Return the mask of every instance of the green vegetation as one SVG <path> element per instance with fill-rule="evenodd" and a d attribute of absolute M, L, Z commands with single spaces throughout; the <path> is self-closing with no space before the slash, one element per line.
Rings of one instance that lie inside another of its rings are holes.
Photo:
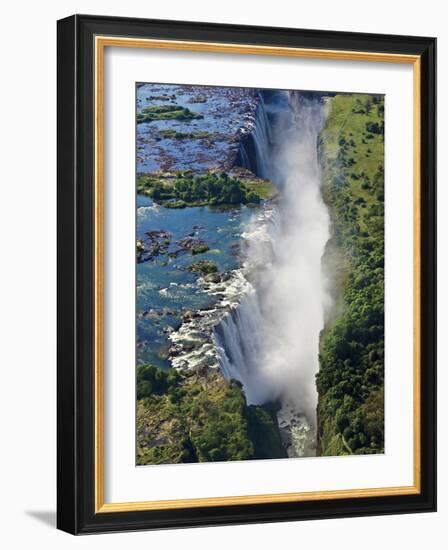
<path fill-rule="evenodd" d="M 317 376 L 319 439 L 319 453 L 324 455 L 384 453 L 384 101 L 382 96 L 360 95 L 338 95 L 331 101 L 331 110 L 325 127 L 320 136 L 320 152 L 323 169 L 323 193 L 330 210 L 333 224 L 333 236 L 327 246 L 324 261 L 336 282 L 334 312 L 321 337 L 320 350 L 320 369 Z"/>
<path fill-rule="evenodd" d="M 159 133 L 161 137 L 180 140 L 187 139 L 207 139 L 214 138 L 215 134 L 206 131 L 188 132 L 179 132 L 173 129 L 167 129 L 165 130 L 161 130 Z"/>
<path fill-rule="evenodd" d="M 264 200 L 268 200 L 274 197 L 277 193 L 277 189 L 273 183 L 269 180 L 265 180 L 257 178 L 249 178 L 244 180 L 244 185 L 247 191 L 252 192 L 259 197 Z"/>
<path fill-rule="evenodd" d="M 201 242 L 192 245 L 191 250 L 192 255 L 195 255 L 204 253 L 208 251 L 209 250 L 209 246 L 206 244 Z"/>
<path fill-rule="evenodd" d="M 247 408 L 246 414 L 248 425 L 248 433 L 254 447 L 254 458 L 263 459 L 281 458 L 286 456 L 286 452 L 282 444 L 281 440 L 276 416 L 277 408 L 272 405 L 266 404 L 262 406 L 256 406 L 252 405 Z"/>
<path fill-rule="evenodd" d="M 160 94 L 162 95 L 152 95 L 146 98 L 147 100 L 152 101 L 167 101 L 174 100 L 176 99 L 176 95 L 174 94 L 169 95 L 165 94 Z"/>
<path fill-rule="evenodd" d="M 272 412 L 261 407 L 247 406 L 241 386 L 237 381 L 226 381 L 218 371 L 207 369 L 200 373 L 191 371 L 163 371 L 153 366 L 145 365 L 137 368 L 137 464 L 162 464 L 167 463 L 242 460 L 254 458 L 278 458 L 286 456 Z"/>
<path fill-rule="evenodd" d="M 151 365 L 145 365 L 138 367 L 137 382 L 137 401 L 151 395 L 162 395 L 168 392 L 169 389 L 177 386 L 179 380 L 179 376 L 176 370 L 172 369 L 167 372 L 161 370 Z"/>
<path fill-rule="evenodd" d="M 188 268 L 188 270 L 195 273 L 199 273 L 203 275 L 206 275 L 214 273 L 218 271 L 216 264 L 210 260 L 202 260 L 192 264 Z"/>
<path fill-rule="evenodd" d="M 144 107 L 137 115 L 137 123 L 151 122 L 158 120 L 179 120 L 186 121 L 196 119 L 202 119 L 203 116 L 190 110 L 188 108 L 177 105 L 163 104 L 165 105 L 161 105 Z"/>
<path fill-rule="evenodd" d="M 219 174 L 215 173 L 194 176 L 190 170 L 173 173 L 146 175 L 138 175 L 137 180 L 137 189 L 138 193 L 146 194 L 158 202 L 169 208 L 183 208 L 187 206 L 251 204 L 259 204 L 261 200 L 273 195 L 273 185 L 265 180 L 253 179 L 245 181 L 237 177 L 230 176 L 224 172 Z"/>
<path fill-rule="evenodd" d="M 176 200 L 178 201 L 168 201 L 163 203 L 166 208 L 177 209 L 182 209 L 188 207 L 186 206 L 191 206 L 194 204 L 187 204 L 185 201 L 181 200 Z M 200 202 L 197 202 L 193 205 L 197 206 L 201 206 L 204 205 Z"/>

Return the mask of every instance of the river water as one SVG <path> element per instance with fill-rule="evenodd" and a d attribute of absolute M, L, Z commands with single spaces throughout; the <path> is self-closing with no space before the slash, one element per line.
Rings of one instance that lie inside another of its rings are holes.
<path fill-rule="evenodd" d="M 154 260 L 137 264 L 137 364 L 151 363 L 162 368 L 170 368 L 171 362 L 168 358 L 168 351 L 172 344 L 170 339 L 171 329 L 178 330 L 181 324 L 181 315 L 187 311 L 203 310 L 211 307 L 220 301 L 220 296 L 212 294 L 198 281 L 198 276 L 186 269 L 195 261 L 208 259 L 214 262 L 221 273 L 239 268 L 242 262 L 240 246 L 241 236 L 254 214 L 254 210 L 243 206 L 229 209 L 222 209 L 206 207 L 194 207 L 182 209 L 170 209 L 161 207 L 145 196 L 137 195 L 137 238 L 142 238 L 146 231 L 167 230 L 170 234 L 170 245 L 165 254 L 161 255 Z M 194 257 L 187 251 L 179 253 L 176 258 L 168 257 L 169 252 L 179 250 L 179 241 L 188 237 L 205 241 L 209 247 L 209 252 Z"/>

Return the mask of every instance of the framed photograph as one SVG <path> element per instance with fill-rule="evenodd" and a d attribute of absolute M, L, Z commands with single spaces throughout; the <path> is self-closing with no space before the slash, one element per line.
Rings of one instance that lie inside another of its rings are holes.
<path fill-rule="evenodd" d="M 433 511 L 436 506 L 436 402 L 435 67 L 436 39 L 429 38 L 75 15 L 58 22 L 58 527 L 72 534 Z"/>

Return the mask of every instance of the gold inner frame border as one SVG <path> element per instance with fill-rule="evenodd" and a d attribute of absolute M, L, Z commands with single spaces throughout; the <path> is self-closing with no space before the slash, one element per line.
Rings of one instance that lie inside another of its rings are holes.
<path fill-rule="evenodd" d="M 95 74 L 95 172 L 94 177 L 95 211 L 95 261 L 94 293 L 95 297 L 94 380 L 95 418 L 94 425 L 95 453 L 94 482 L 95 490 L 94 505 L 95 513 L 104 513 L 205 507 L 294 502 L 420 494 L 421 490 L 421 341 L 420 329 L 421 313 L 421 94 L 421 56 L 388 53 L 317 49 L 189 41 L 129 38 L 110 36 L 96 36 L 94 42 Z M 414 348 L 413 353 L 413 463 L 413 485 L 407 486 L 252 495 L 186 499 L 109 503 L 104 503 L 104 56 L 106 47 L 137 48 L 216 53 L 225 53 L 373 62 L 404 63 L 413 65 L 413 242 L 413 296 L 414 300 L 413 321 Z"/>

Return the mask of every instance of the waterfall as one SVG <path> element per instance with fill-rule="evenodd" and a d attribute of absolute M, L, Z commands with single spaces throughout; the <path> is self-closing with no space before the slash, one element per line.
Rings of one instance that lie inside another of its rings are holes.
<path fill-rule="evenodd" d="M 269 95 L 269 100 L 261 101 L 256 113 L 256 121 L 252 134 L 252 142 L 246 140 L 240 159 L 259 176 L 271 178 L 281 191 L 276 205 L 267 205 L 245 234 L 247 257 L 246 267 L 251 286 L 239 306 L 228 313 L 215 330 L 214 337 L 221 369 L 225 376 L 239 380 L 243 385 L 248 403 L 261 404 L 271 401 L 280 401 L 279 426 L 288 428 L 289 445 L 295 446 L 290 456 L 306 456 L 313 453 L 312 447 L 317 399 L 315 376 L 318 370 L 319 335 L 324 325 L 324 308 L 328 300 L 321 265 L 325 245 L 329 237 L 329 217 L 320 192 L 320 171 L 317 154 L 317 140 L 324 121 L 323 105 L 319 97 L 313 95 L 279 91 Z"/>
<path fill-rule="evenodd" d="M 259 94 L 259 100 L 256 111 L 252 131 L 241 140 L 237 162 L 241 166 L 250 170 L 259 176 L 268 178 L 269 168 L 269 157 L 271 146 L 271 137 L 270 126 L 264 100 L 262 94 Z"/>

